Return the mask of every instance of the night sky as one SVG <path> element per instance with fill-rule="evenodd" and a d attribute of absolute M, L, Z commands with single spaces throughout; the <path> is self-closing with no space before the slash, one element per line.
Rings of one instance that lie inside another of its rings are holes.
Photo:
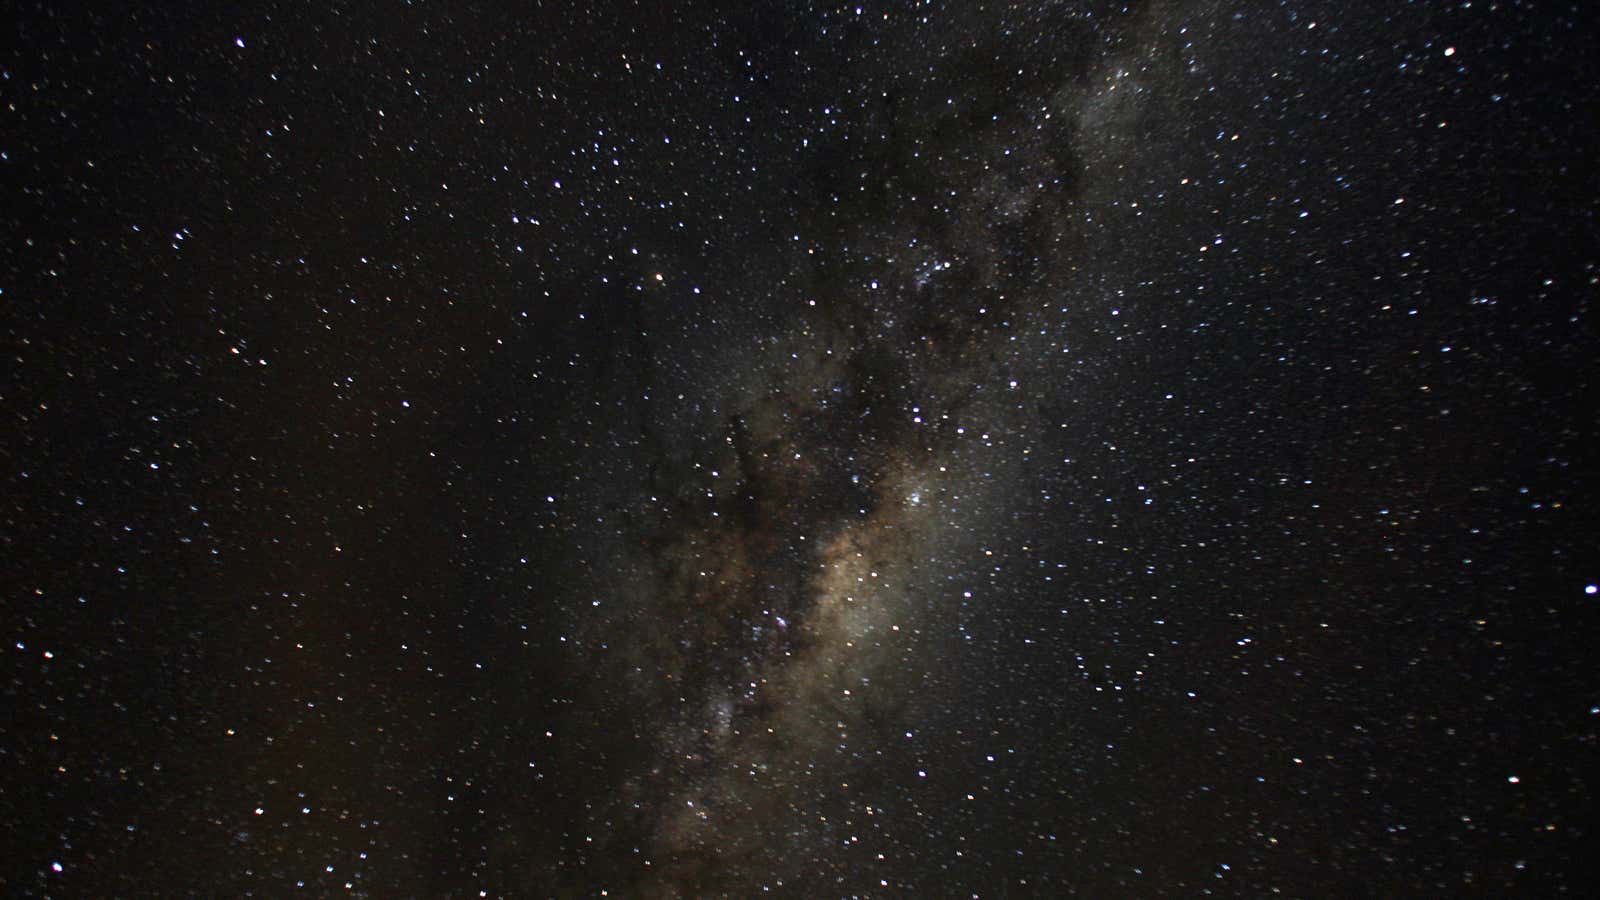
<path fill-rule="evenodd" d="M 0 891 L 10 896 L 913 897 L 1589 894 L 1600 784 L 1600 496 L 1600 221 L 1600 67 L 1587 3 L 1481 0 L 616 4 L 354 1 L 319 4 L 28 4 L 0 61 L 0 333 Z"/>

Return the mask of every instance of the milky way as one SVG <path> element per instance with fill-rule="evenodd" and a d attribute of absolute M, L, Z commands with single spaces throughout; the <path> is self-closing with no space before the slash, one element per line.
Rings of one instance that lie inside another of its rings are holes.
<path fill-rule="evenodd" d="M 964 617 L 985 615 L 960 577 L 987 554 L 979 536 L 1004 535 L 1008 500 L 1043 426 L 1039 384 L 1068 395 L 1103 389 L 1075 373 L 1061 314 L 1107 313 L 1094 287 L 1119 260 L 1096 258 L 1098 206 L 1116 194 L 1117 173 L 1137 166 L 1132 140 L 1175 47 L 1160 15 L 1095 17 L 1062 10 L 997 20 L 975 16 L 957 45 L 927 46 L 927 74 L 890 79 L 897 93 L 872 98 L 855 147 L 813 172 L 816 208 L 799 216 L 780 258 L 756 262 L 770 282 L 736 284 L 721 314 L 738 318 L 742 292 L 759 292 L 763 320 L 730 329 L 760 336 L 742 346 L 711 346 L 702 368 L 723 376 L 709 391 L 697 385 L 696 426 L 645 424 L 664 461 L 652 466 L 614 576 L 591 587 L 608 601 L 585 619 L 579 637 L 613 702 L 634 711 L 643 757 L 611 813 L 641 835 L 650 870 L 635 889 L 690 892 L 814 878 L 815 849 L 841 838 L 813 802 L 875 772 L 872 745 L 914 733 L 929 703 L 961 689 L 951 667 Z M 927 41 L 912 25 L 888 39 Z M 666 386 L 640 382 L 643 395 Z"/>

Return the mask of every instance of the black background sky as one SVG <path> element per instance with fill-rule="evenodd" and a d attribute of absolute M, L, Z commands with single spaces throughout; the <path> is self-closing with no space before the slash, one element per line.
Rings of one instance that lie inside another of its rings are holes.
<path fill-rule="evenodd" d="M 1085 2 L 710 5 L 424 2 L 23 8 L 0 70 L 3 185 L 0 566 L 5 718 L 0 725 L 0 889 L 19 896 L 750 896 L 1085 896 L 1587 893 L 1600 687 L 1588 649 L 1596 630 L 1596 56 L 1584 4 L 1494 2 Z"/>

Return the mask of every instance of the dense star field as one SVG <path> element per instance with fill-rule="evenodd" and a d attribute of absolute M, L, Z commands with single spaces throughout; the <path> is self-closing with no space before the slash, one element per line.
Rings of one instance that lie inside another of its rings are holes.
<path fill-rule="evenodd" d="M 1597 478 L 1600 73 L 1586 4 L 1483 0 L 616 4 L 352 2 L 308 5 L 28 6 L 0 63 L 4 246 L 0 269 L 0 652 L 0 892 L 13 896 L 838 897 L 1588 895 L 1599 755 Z"/>

